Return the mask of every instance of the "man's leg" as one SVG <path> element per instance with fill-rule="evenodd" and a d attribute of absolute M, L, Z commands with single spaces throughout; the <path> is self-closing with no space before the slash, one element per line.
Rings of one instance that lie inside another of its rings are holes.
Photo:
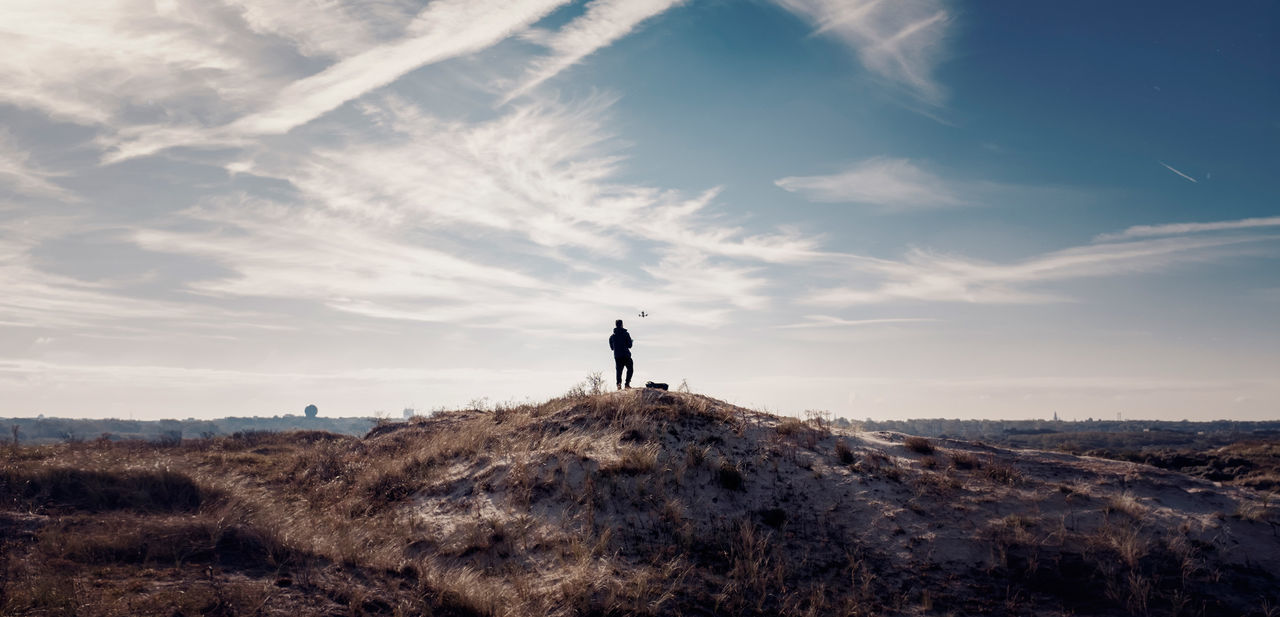
<path fill-rule="evenodd" d="M 624 367 L 629 360 L 615 356 L 616 380 L 617 389 L 622 389 L 622 372 Z M 628 376 L 628 382 L 629 380 L 629 374 Z"/>
<path fill-rule="evenodd" d="M 633 359 L 628 357 L 625 361 L 626 370 L 626 374 L 625 387 L 630 388 L 630 384 L 633 372 Z"/>

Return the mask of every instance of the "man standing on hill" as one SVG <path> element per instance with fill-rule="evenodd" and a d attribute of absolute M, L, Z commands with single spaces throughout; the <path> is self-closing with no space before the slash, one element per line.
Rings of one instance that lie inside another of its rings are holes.
<path fill-rule="evenodd" d="M 625 366 L 626 372 L 625 386 L 629 389 L 633 371 L 633 363 L 630 350 L 633 342 L 628 332 L 623 326 L 623 321 L 620 319 L 615 321 L 615 328 L 609 339 L 609 343 L 614 355 L 615 362 L 617 387 L 620 391 L 624 385 L 622 373 Z"/>

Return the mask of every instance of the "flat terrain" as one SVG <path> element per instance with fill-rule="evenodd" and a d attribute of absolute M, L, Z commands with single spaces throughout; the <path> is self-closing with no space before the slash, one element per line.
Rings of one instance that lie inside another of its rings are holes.
<path fill-rule="evenodd" d="M 1145 464 L 887 432 L 867 432 L 751 411 L 698 395 L 633 389 L 489 411 L 462 410 L 376 427 L 362 438 L 320 432 L 252 433 L 167 444 L 103 441 L 4 448 L 0 458 L 0 606 L 5 615 L 1228 615 L 1272 615 L 1280 604 L 1280 517 L 1273 494 Z"/>

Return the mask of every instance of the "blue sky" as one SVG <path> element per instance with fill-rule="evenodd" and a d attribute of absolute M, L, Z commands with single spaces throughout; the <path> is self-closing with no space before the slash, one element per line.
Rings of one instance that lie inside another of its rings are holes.
<path fill-rule="evenodd" d="M 157 418 L 297 413 L 310 402 L 332 416 L 547 398 L 612 365 L 605 342 L 614 319 L 624 318 L 636 339 L 637 381 L 688 382 L 695 391 L 786 414 L 818 408 L 849 417 L 1084 418 L 1280 418 L 1280 203 L 1280 9 L 1272 3 L 955 3 L 938 0 L 430 0 L 246 1 L 132 1 L 59 4 L 18 0 L 0 6 L 0 228 L 0 414 Z"/>

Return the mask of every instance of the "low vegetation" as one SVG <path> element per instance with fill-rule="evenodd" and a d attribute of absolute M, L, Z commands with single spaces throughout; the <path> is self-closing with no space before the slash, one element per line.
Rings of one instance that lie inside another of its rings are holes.
<path fill-rule="evenodd" d="M 588 385 L 544 404 L 487 406 L 375 426 L 362 438 L 315 431 L 211 436 L 175 442 L 97 440 L 0 448 L 0 615 L 154 615 L 954 615 L 1262 615 L 1279 603 L 1280 540 L 1274 497 L 1129 463 L 1015 451 L 966 442 L 843 429 L 818 413 L 803 421 L 754 412 L 695 394 L 641 390 L 605 393 Z"/>

